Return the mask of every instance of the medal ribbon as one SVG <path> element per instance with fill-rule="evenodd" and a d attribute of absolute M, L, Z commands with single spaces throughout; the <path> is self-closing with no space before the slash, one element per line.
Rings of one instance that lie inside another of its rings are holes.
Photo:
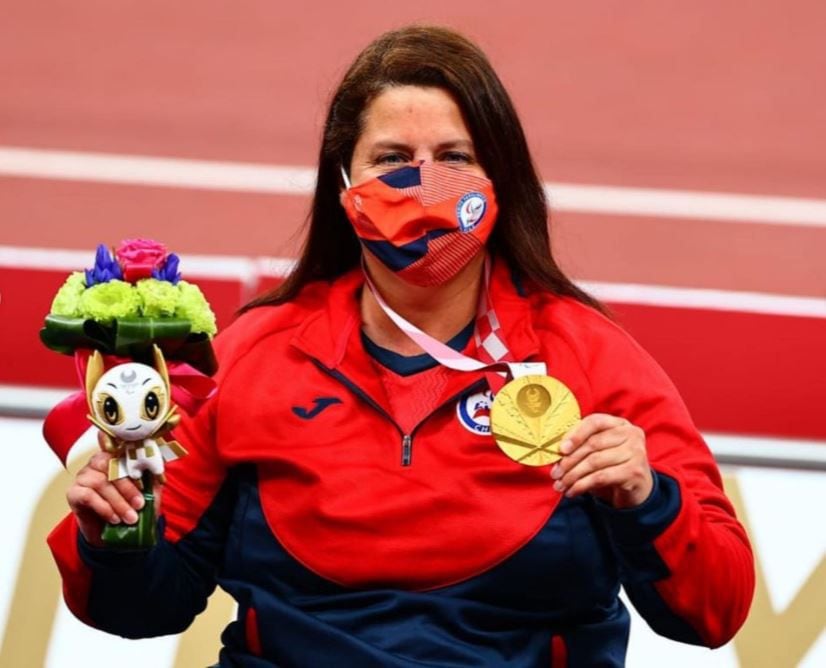
<path fill-rule="evenodd" d="M 489 297 L 490 260 L 487 256 L 484 269 L 484 285 L 479 300 L 474 336 L 480 356 L 488 358 L 487 361 L 478 360 L 455 350 L 426 333 L 395 312 L 382 298 L 369 276 L 366 266 L 362 263 L 366 285 L 386 315 L 414 342 L 441 365 L 459 371 L 485 371 L 490 389 L 495 393 L 499 391 L 505 383 L 508 375 L 515 379 L 526 375 L 546 375 L 546 367 L 545 363 L 525 363 L 513 362 L 511 354 L 501 334 L 501 327 Z"/>

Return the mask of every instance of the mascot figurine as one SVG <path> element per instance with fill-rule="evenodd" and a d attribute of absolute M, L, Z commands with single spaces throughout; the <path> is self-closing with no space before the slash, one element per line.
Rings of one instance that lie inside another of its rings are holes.
<path fill-rule="evenodd" d="M 114 455 L 109 464 L 108 477 L 110 481 L 126 477 L 136 481 L 143 492 L 145 503 L 139 514 L 139 522 L 133 526 L 108 523 L 103 530 L 102 539 L 105 544 L 127 547 L 152 546 L 156 541 L 156 518 L 154 482 L 164 483 L 165 462 L 177 459 L 187 454 L 185 449 L 174 440 L 164 440 L 163 436 L 176 426 L 180 419 L 171 400 L 171 387 L 165 361 L 161 350 L 155 344 L 153 348 L 155 368 L 135 362 L 119 364 L 104 372 L 104 357 L 96 350 L 89 359 L 86 374 L 86 394 L 89 411 L 88 419 L 99 429 L 99 442 L 103 450 Z"/>
<path fill-rule="evenodd" d="M 86 394 L 90 413 L 88 418 L 100 430 L 99 441 L 103 449 L 115 456 L 110 461 L 108 476 L 110 481 L 125 477 L 141 482 L 145 473 L 152 474 L 159 482 L 164 483 L 164 462 L 176 459 L 187 454 L 184 448 L 175 441 L 165 441 L 162 437 L 179 423 L 180 416 L 176 414 L 176 407 L 170 400 L 171 389 L 165 361 L 159 347 L 153 346 L 155 368 L 140 363 L 123 363 L 105 371 L 102 355 L 96 350 L 89 360 L 86 376 Z"/>

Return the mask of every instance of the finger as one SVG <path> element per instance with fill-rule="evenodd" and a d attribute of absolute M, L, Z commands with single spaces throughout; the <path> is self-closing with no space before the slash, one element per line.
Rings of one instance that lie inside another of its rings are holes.
<path fill-rule="evenodd" d="M 112 481 L 120 494 L 134 509 L 138 510 L 142 508 L 144 504 L 144 499 L 140 489 L 137 487 L 136 483 L 129 478 L 122 478 Z M 108 482 L 110 462 L 113 458 L 112 454 L 101 451 L 93 455 L 87 466 L 90 469 L 103 475 Z"/>
<path fill-rule="evenodd" d="M 605 414 L 595 413 L 586 417 L 566 433 L 560 446 L 560 449 L 563 454 L 569 454 L 579 447 L 593 435 L 601 431 L 628 424 L 628 421 L 622 418 Z"/>
<path fill-rule="evenodd" d="M 105 474 L 88 466 L 80 470 L 75 479 L 75 484 L 83 487 L 87 487 L 98 491 L 107 481 Z"/>
<path fill-rule="evenodd" d="M 621 486 L 631 479 L 632 474 L 631 467 L 627 461 L 618 465 L 596 470 L 580 478 L 564 491 L 565 497 L 572 497 L 604 488 L 617 486 Z"/>
<path fill-rule="evenodd" d="M 116 524 L 120 522 L 120 518 L 115 512 L 111 505 L 94 489 L 76 484 L 67 491 L 67 500 L 71 509 L 75 514 L 82 515 L 90 511 L 103 520 Z"/>
<path fill-rule="evenodd" d="M 570 454 L 564 456 L 554 467 L 551 472 L 551 476 L 555 479 L 561 478 L 587 457 L 598 451 L 621 446 L 627 439 L 628 435 L 622 429 L 614 428 L 606 431 L 602 431 L 592 435 Z"/>
<path fill-rule="evenodd" d="M 101 451 L 100 451 L 93 454 L 87 465 L 88 468 L 103 473 L 108 473 L 109 462 L 112 458 L 111 454 Z"/>
<path fill-rule="evenodd" d="M 110 482 L 105 474 L 90 467 L 85 467 L 78 475 L 76 479 L 77 485 L 89 488 L 93 490 L 110 505 L 118 519 L 131 524 L 137 521 L 137 515 L 130 504 L 129 496 L 124 496 L 115 485 Z"/>
<path fill-rule="evenodd" d="M 112 481 L 115 487 L 123 498 L 126 499 L 135 510 L 140 510 L 144 504 L 144 498 L 142 492 L 131 478 L 126 477 Z"/>
<path fill-rule="evenodd" d="M 622 465 L 632 459 L 632 453 L 626 448 L 615 447 L 608 449 L 593 451 L 553 484 L 556 490 L 562 492 L 575 486 L 578 481 L 598 471 Z"/>
<path fill-rule="evenodd" d="M 133 508 L 129 500 L 122 495 L 116 486 L 107 480 L 97 491 L 110 505 L 118 516 L 127 524 L 133 524 L 137 522 L 138 518 L 137 512 Z"/>

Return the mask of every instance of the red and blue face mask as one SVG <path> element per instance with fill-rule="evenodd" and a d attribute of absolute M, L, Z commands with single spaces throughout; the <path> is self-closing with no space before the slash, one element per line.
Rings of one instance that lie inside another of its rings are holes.
<path fill-rule="evenodd" d="M 420 165 L 404 167 L 349 188 L 343 193 L 342 204 L 363 246 L 399 277 L 414 285 L 432 286 L 444 283 L 457 274 L 483 248 L 492 230 L 498 211 L 492 183 L 489 179 L 467 173 L 455 168 L 423 161 Z"/>

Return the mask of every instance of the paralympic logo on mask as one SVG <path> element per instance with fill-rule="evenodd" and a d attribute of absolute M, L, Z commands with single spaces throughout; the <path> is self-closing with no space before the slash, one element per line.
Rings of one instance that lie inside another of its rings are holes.
<path fill-rule="evenodd" d="M 470 192 L 461 197 L 457 204 L 456 213 L 460 228 L 462 232 L 469 232 L 475 228 L 483 218 L 487 208 L 487 202 L 485 196 L 479 192 Z"/>

